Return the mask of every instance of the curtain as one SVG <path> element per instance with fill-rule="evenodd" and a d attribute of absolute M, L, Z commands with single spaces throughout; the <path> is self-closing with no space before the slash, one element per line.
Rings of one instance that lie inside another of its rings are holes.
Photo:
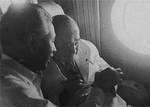
<path fill-rule="evenodd" d="M 80 28 L 80 32 L 81 38 L 83 38 L 90 41 L 95 44 L 99 51 L 100 53 L 101 49 L 100 47 L 101 45 L 100 39 L 101 41 L 100 36 L 100 22 L 99 5 L 99 0 L 73 0 L 73 5 L 75 13 L 75 16 L 74 17 L 78 24 Z"/>

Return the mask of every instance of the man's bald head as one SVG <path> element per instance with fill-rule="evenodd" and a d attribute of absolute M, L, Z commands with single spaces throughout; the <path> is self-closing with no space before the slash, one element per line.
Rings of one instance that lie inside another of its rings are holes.
<path fill-rule="evenodd" d="M 8 49 L 6 48 L 16 44 L 16 39 L 23 43 L 27 38 L 28 34 L 35 32 L 36 28 L 41 24 L 43 20 L 52 21 L 49 19 L 51 19 L 50 15 L 45 11 L 44 12 L 43 8 L 38 5 L 34 4 L 27 4 L 23 3 L 25 4 L 11 4 L 8 9 L 8 10 L 3 16 L 1 22 L 1 38 L 2 44 L 4 51 Z"/>
<path fill-rule="evenodd" d="M 3 16 L 1 22 L 1 41 L 3 49 L 3 53 L 13 58 L 21 63 L 28 68 L 33 71 L 44 70 L 46 66 L 50 56 L 52 56 L 53 51 L 57 51 L 54 44 L 55 36 L 54 28 L 52 23 L 52 19 L 48 12 L 45 11 L 42 7 L 37 4 L 25 3 L 21 4 L 11 4 L 8 9 L 8 10 Z"/>
<path fill-rule="evenodd" d="M 69 27 L 73 26 L 77 27 L 78 30 L 78 26 L 77 24 L 74 20 L 74 18 L 73 20 L 70 16 L 66 15 L 57 15 L 53 17 L 53 24 L 55 29 L 56 35 L 59 31 L 58 32 L 59 28 L 64 27 L 68 27 L 69 28 Z M 58 35 L 56 36 L 60 36 L 62 35 Z M 69 29 L 68 29 L 68 30 L 69 30 Z"/>

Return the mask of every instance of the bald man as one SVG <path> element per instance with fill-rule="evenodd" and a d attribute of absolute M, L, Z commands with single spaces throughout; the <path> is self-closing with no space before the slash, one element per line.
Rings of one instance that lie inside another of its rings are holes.
<path fill-rule="evenodd" d="M 3 16 L 1 22 L 1 42 L 3 49 L 3 53 L 0 62 L 0 98 L 0 106 L 3 107 L 56 107 L 56 106 L 47 100 L 43 98 L 43 95 L 40 88 L 42 75 L 40 71 L 45 69 L 47 66 L 48 61 L 49 63 L 49 58 L 53 56 L 53 51 L 57 51 L 54 44 L 55 34 L 51 16 L 40 6 L 35 4 L 11 4 L 8 9 L 8 10 Z"/>
<path fill-rule="evenodd" d="M 77 102 L 75 100 L 73 100 L 75 96 L 79 93 L 83 96 L 88 94 L 90 90 L 90 85 L 94 80 L 94 78 L 95 72 L 100 71 L 98 72 L 103 71 L 107 68 L 109 68 L 112 70 L 116 70 L 112 67 L 105 61 L 100 57 L 97 49 L 91 42 L 84 40 L 80 38 L 79 29 L 78 25 L 77 24 L 72 18 L 67 15 L 58 15 L 53 17 L 53 23 L 55 30 L 56 35 L 55 42 L 55 43 L 57 50 L 52 58 L 52 60 L 48 66 L 44 73 L 42 84 L 42 89 L 45 97 L 52 101 L 53 102 L 58 105 L 60 104 L 62 106 L 66 106 L 69 102 L 72 106 L 79 105 L 82 101 L 80 102 L 81 99 L 79 98 Z M 115 101 L 116 104 L 120 105 L 120 104 L 124 106 L 124 102 L 118 95 L 116 98 L 114 98 L 112 102 Z M 123 102 L 118 104 L 118 100 L 122 102 Z M 72 104 L 74 103 L 76 102 L 76 105 Z M 110 97 L 113 98 L 113 95 Z"/>

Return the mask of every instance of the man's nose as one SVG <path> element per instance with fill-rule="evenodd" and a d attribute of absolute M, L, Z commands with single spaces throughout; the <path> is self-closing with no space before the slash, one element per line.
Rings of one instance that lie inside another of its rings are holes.
<path fill-rule="evenodd" d="M 71 45 L 73 46 L 70 46 L 70 50 L 74 55 L 77 51 L 77 49 L 75 45 Z"/>
<path fill-rule="evenodd" d="M 55 43 L 53 46 L 53 52 L 56 52 L 57 50 L 55 46 Z"/>

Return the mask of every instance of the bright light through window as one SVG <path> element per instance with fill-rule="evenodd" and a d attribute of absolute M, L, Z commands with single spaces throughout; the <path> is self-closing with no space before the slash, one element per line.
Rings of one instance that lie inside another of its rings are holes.
<path fill-rule="evenodd" d="M 112 26 L 115 33 L 118 38 L 124 45 L 133 50 L 139 53 L 146 54 L 150 54 L 150 0 L 116 0 L 114 3 L 112 10 L 111 17 Z"/>

